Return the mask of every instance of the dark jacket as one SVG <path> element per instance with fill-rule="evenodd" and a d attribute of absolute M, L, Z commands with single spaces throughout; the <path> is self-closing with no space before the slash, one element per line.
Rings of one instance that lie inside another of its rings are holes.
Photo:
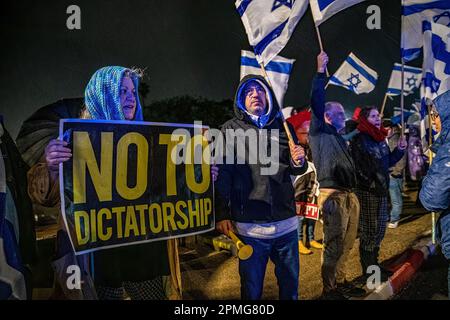
<path fill-rule="evenodd" d="M 447 92 L 439 96 L 434 102 L 441 120 L 442 128 L 438 138 L 436 140 L 431 147 L 431 150 L 436 154 L 429 169 L 427 174 L 423 180 L 422 184 L 422 188 L 420 192 L 420 199 L 424 207 L 430 211 L 445 211 L 450 215 L 450 91 Z"/>
<path fill-rule="evenodd" d="M 364 133 L 360 133 L 351 140 L 351 153 L 355 163 L 357 180 L 357 189 L 371 192 L 378 195 L 384 196 L 388 194 L 389 186 L 389 168 L 396 164 L 403 156 L 405 152 L 396 148 L 391 152 L 388 145 L 385 141 L 377 142 L 370 136 Z"/>
<path fill-rule="evenodd" d="M 347 144 L 343 138 L 332 125 L 327 124 L 324 120 L 325 98 L 325 90 L 326 78 L 324 73 L 318 73 L 313 80 L 312 87 L 311 98 L 312 116 L 309 136 L 313 159 L 318 175 L 318 180 L 321 188 L 330 188 L 344 190 L 349 190 L 355 187 L 356 183 L 355 170 L 354 164 L 351 156 L 349 152 Z"/>
<path fill-rule="evenodd" d="M 439 136 L 436 141 L 431 147 L 432 150 L 436 155 L 432 162 L 427 174 L 423 180 L 420 195 L 421 202 L 426 209 L 430 211 L 442 211 L 439 218 L 436 228 L 436 236 L 441 246 L 444 256 L 448 259 L 450 259 L 450 191 L 450 91 L 447 92 L 437 97 L 434 101 L 437 110 L 441 120 L 442 128 Z"/>
<path fill-rule="evenodd" d="M 24 264 L 33 264 L 36 260 L 37 256 L 36 247 L 36 238 L 32 204 L 27 192 L 27 172 L 29 168 L 22 158 L 14 142 L 4 127 L 2 121 L 3 121 L 0 115 L 0 124 L 3 128 L 4 132 L 0 139 L 0 147 L 4 160 L 6 175 L 6 182 L 8 187 L 12 194 L 18 217 L 19 229 L 19 245 L 21 253 L 21 257 Z"/>
<path fill-rule="evenodd" d="M 279 108 L 272 90 L 268 89 L 268 95 L 273 97 L 272 102 L 273 106 L 267 124 L 262 128 L 267 130 L 267 137 L 271 137 L 272 130 L 279 130 L 279 169 L 274 175 L 261 175 L 261 169 L 270 166 L 259 163 L 250 165 L 247 156 L 244 164 L 236 164 L 236 157 L 233 164 L 225 164 L 219 165 L 219 175 L 216 184 L 216 221 L 227 220 L 242 222 L 263 223 L 283 220 L 296 215 L 295 208 L 294 191 L 290 177 L 291 174 L 296 175 L 301 174 L 307 170 L 307 162 L 301 167 L 297 168 L 292 165 L 288 143 L 288 139 L 281 119 L 278 115 Z M 226 138 L 226 129 L 256 130 L 257 141 L 260 147 L 261 132 L 246 113 L 237 106 L 240 100 L 238 94 L 243 84 L 251 79 L 257 79 L 269 87 L 264 79 L 259 76 L 247 76 L 241 82 L 236 93 L 234 108 L 235 117 L 223 124 L 221 130 Z M 245 139 L 245 154 L 249 155 L 249 139 Z M 274 138 L 269 138 L 267 142 L 267 148 L 269 149 Z M 295 135 L 291 126 L 291 133 L 295 140 Z"/>

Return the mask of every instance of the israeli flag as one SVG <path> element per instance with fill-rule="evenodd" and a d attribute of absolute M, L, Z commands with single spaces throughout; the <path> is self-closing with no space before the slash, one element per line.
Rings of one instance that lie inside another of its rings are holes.
<path fill-rule="evenodd" d="M 316 26 L 319 26 L 323 22 L 335 14 L 349 7 L 364 1 L 366 0 L 310 0 L 310 5 L 313 16 L 314 21 Z"/>
<path fill-rule="evenodd" d="M 423 70 L 423 83 L 425 90 L 425 98 L 432 101 L 440 95 L 449 90 L 450 90 L 450 28 L 443 25 L 424 21 L 423 24 L 424 51 Z"/>
<path fill-rule="evenodd" d="M 243 23 L 251 46 L 253 46 L 258 62 L 265 66 L 284 48 L 291 36 L 298 22 L 304 14 L 308 6 L 308 0 L 236 0 L 235 5 Z"/>
<path fill-rule="evenodd" d="M 332 77 L 330 78 L 329 83 L 334 85 L 341 86 L 357 94 L 368 93 L 372 91 L 375 87 L 378 76 L 377 72 L 373 70 L 366 65 L 351 52 L 350 54 Z"/>
<path fill-rule="evenodd" d="M 6 174 L 3 156 L 0 149 L 0 300 L 26 300 L 26 290 L 25 279 L 22 272 L 22 265 L 19 252 L 17 237 L 17 233 L 14 229 L 13 224 L 8 218 L 10 216 L 7 211 L 8 206 L 7 203 L 13 200 L 6 183 Z"/>
<path fill-rule="evenodd" d="M 419 88 L 421 82 L 422 76 L 422 69 L 408 66 L 404 66 L 404 94 L 405 96 L 413 93 L 416 88 Z M 389 82 L 388 87 L 386 94 L 389 96 L 396 96 L 401 94 L 401 64 L 395 63 L 393 68 Z"/>
<path fill-rule="evenodd" d="M 283 100 L 288 87 L 288 83 L 290 75 L 295 59 L 288 59 L 280 56 L 276 56 L 267 65 L 265 69 L 278 103 L 281 108 L 283 107 Z M 260 67 L 254 53 L 249 51 L 241 50 L 241 60 L 240 77 L 241 81 L 246 75 L 263 75 Z"/>
<path fill-rule="evenodd" d="M 402 20 L 401 49 L 401 54 L 405 62 L 407 62 L 415 59 L 420 55 L 423 42 L 422 25 L 423 20 L 448 26 L 450 26 L 450 0 L 403 0 L 402 5 Z"/>

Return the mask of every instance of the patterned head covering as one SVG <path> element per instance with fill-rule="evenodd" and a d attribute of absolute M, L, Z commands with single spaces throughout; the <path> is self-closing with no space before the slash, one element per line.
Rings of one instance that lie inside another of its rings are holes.
<path fill-rule="evenodd" d="M 131 70 L 120 66 L 108 66 L 97 70 L 91 78 L 85 90 L 85 101 L 86 107 L 92 119 L 103 120 L 125 120 L 125 118 L 122 107 L 120 103 L 120 86 L 125 73 L 127 70 L 134 84 L 136 92 L 136 108 L 134 120 L 141 121 L 143 120 L 143 116 L 138 94 L 138 88 L 139 76 Z"/>

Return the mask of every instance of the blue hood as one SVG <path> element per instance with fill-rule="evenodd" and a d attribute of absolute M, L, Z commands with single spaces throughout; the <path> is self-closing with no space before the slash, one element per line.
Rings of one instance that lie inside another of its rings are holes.
<path fill-rule="evenodd" d="M 450 90 L 442 94 L 435 99 L 434 102 L 441 121 L 441 125 L 442 127 L 439 136 L 435 142 L 431 147 L 432 151 L 436 153 L 440 146 L 446 143 L 450 143 Z"/>
<path fill-rule="evenodd" d="M 143 115 L 138 93 L 138 87 L 139 79 L 137 75 L 129 69 L 118 66 L 108 66 L 97 70 L 91 78 L 85 90 L 85 101 L 86 107 L 92 119 L 111 120 L 126 120 L 120 103 L 120 86 L 125 72 L 129 71 L 136 90 L 136 111 L 134 120 L 141 121 L 143 120 Z"/>

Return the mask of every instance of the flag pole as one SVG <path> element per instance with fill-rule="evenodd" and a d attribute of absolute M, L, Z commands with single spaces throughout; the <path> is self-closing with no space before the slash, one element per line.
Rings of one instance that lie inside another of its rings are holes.
<path fill-rule="evenodd" d="M 401 63 L 401 95 L 400 99 L 401 115 L 401 137 L 404 137 L 405 132 L 404 119 L 404 60 L 402 56 Z"/>
<path fill-rule="evenodd" d="M 288 138 L 289 142 L 295 145 L 296 145 L 291 134 L 291 132 L 288 126 L 286 119 L 285 119 L 281 109 L 283 107 L 279 105 L 279 113 L 280 113 L 284 128 Z M 265 78 L 271 88 L 273 88 L 273 87 L 269 78 L 267 74 L 263 63 L 260 63 L 260 67 Z"/>
<path fill-rule="evenodd" d="M 404 67 L 405 63 L 402 51 L 401 53 L 401 95 L 400 99 L 401 115 L 401 137 L 403 138 L 405 133 L 404 122 Z M 403 16 L 401 16 L 401 39 L 403 35 Z M 404 1 L 402 0 L 401 3 L 402 9 L 403 11 L 403 5 Z M 402 48 L 402 43 L 401 46 Z"/>
<path fill-rule="evenodd" d="M 313 17 L 313 19 L 314 23 L 316 32 L 318 39 L 319 44 L 321 52 L 323 52 L 324 51 L 322 41 L 321 36 L 318 25 L 317 26 L 314 20 L 314 14 Z M 329 77 L 330 77 L 330 75 L 327 68 L 325 69 L 326 73 L 326 76 Z M 311 12 L 313 15 L 312 9 Z"/>
<path fill-rule="evenodd" d="M 381 117 L 382 118 L 383 118 L 385 106 L 387 101 L 387 96 L 388 98 L 387 92 L 384 97 L 384 98 L 381 109 L 380 113 Z"/>
<path fill-rule="evenodd" d="M 429 162 L 431 167 L 431 165 L 433 160 L 433 154 L 431 150 L 432 140 L 433 136 L 432 135 L 432 128 L 431 109 L 431 105 L 427 105 L 428 113 L 429 130 L 428 145 Z M 433 210 L 431 213 L 432 223 L 432 244 L 435 244 L 436 242 L 435 223 L 436 225 L 436 214 Z"/>

